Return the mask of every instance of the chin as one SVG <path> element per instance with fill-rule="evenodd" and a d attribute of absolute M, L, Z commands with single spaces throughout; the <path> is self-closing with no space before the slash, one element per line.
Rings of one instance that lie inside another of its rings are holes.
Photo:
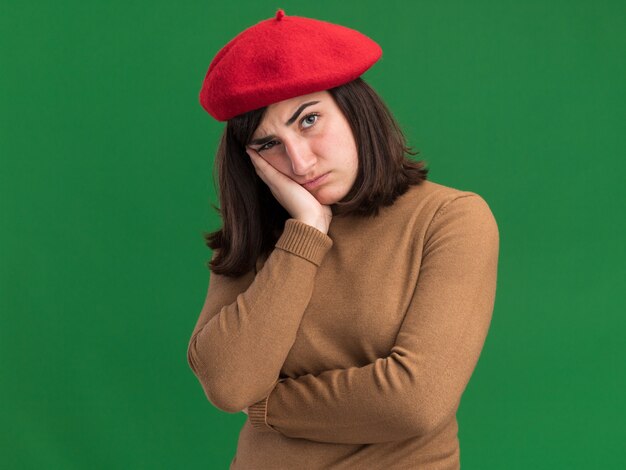
<path fill-rule="evenodd" d="M 342 199 L 344 196 L 339 197 L 338 198 L 336 194 L 329 194 L 323 190 L 325 188 L 321 188 L 320 192 L 318 194 L 314 194 L 315 197 L 317 201 L 321 204 L 326 205 L 330 205 L 334 204 Z"/>

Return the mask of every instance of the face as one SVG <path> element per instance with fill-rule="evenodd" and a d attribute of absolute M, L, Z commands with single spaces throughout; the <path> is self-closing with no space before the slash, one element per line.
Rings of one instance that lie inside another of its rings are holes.
<path fill-rule="evenodd" d="M 358 153 L 353 133 L 347 120 L 328 91 L 322 91 L 282 101 L 268 106 L 262 121 L 253 134 L 249 145 L 277 170 L 300 184 L 326 174 L 324 180 L 314 187 L 305 187 L 321 204 L 330 205 L 342 200 L 352 187 L 357 177 L 358 163 Z"/>

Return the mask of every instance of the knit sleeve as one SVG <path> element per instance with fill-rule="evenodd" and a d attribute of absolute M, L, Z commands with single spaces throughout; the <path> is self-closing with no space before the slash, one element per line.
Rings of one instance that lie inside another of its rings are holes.
<path fill-rule="evenodd" d="M 236 279 L 211 272 L 206 299 L 188 344 L 187 355 L 188 363 L 200 382 L 209 401 L 218 408 L 227 412 L 237 412 L 266 395 L 278 378 L 282 366 L 294 341 L 304 312 L 312 295 L 316 273 L 324 257 L 332 245 L 332 239 L 326 234 L 314 227 L 295 219 L 286 219 L 284 230 L 259 273 L 250 272 Z"/>
<path fill-rule="evenodd" d="M 249 422 L 259 431 L 280 433 L 291 438 L 303 438 L 314 441 L 347 444 L 364 444 L 406 439 L 430 433 L 456 413 L 462 395 L 477 363 L 490 325 L 495 298 L 499 244 L 499 233 L 495 219 L 486 202 L 475 193 L 455 198 L 442 206 L 432 219 L 425 236 L 417 285 L 395 342 L 389 355 L 364 366 L 331 370 L 280 380 L 266 397 L 249 407 Z"/>

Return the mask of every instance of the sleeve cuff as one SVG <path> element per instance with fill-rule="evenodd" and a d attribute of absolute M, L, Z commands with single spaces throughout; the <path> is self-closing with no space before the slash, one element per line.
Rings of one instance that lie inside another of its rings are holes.
<path fill-rule="evenodd" d="M 272 432 L 278 433 L 277 430 L 267 423 L 267 402 L 269 395 L 257 403 L 256 403 L 248 407 L 248 416 L 252 427 L 260 431 L 267 432 L 267 431 Z"/>
<path fill-rule="evenodd" d="M 295 254 L 310 261 L 319 267 L 324 257 L 333 245 L 333 240 L 326 234 L 312 226 L 293 218 L 289 218 L 285 222 L 284 230 L 280 237 L 276 242 L 275 247 Z"/>
<path fill-rule="evenodd" d="M 266 397 L 248 407 L 248 416 L 252 427 L 259 431 L 281 433 L 276 428 L 270 425 L 267 421 L 267 401 L 278 384 L 288 379 L 286 378 L 279 378 L 276 382 L 271 390 Z"/>

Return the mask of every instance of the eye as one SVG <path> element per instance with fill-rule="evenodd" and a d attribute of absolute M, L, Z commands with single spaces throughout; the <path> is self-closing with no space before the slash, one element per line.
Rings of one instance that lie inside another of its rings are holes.
<path fill-rule="evenodd" d="M 273 147 L 274 146 L 269 147 L 267 146 L 277 141 L 273 140 L 265 144 L 256 151 L 260 152 L 266 150 L 267 150 Z"/>
<path fill-rule="evenodd" d="M 318 120 L 316 119 L 312 122 L 306 120 L 311 117 L 319 117 L 319 113 L 309 113 L 299 122 L 303 123 L 306 121 L 306 122 L 310 122 L 311 125 L 316 124 L 314 123 Z M 312 126 L 307 126 L 309 127 L 304 127 L 307 128 Z"/>
<path fill-rule="evenodd" d="M 303 117 L 300 121 L 301 125 L 306 122 L 311 125 L 305 126 L 301 126 L 305 129 L 310 129 L 317 121 L 319 117 L 319 113 L 315 112 L 312 112 Z M 278 142 L 273 140 L 263 145 L 256 150 L 259 152 L 270 149 L 275 145 L 269 145 Z M 308 119 L 313 117 L 317 118 L 312 121 Z"/>

